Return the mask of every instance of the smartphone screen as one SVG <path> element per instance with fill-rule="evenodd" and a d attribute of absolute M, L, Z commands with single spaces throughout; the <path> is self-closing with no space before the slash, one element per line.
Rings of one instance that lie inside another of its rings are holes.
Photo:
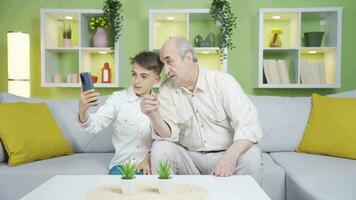
<path fill-rule="evenodd" d="M 83 72 L 79 74 L 81 75 L 80 76 L 83 92 L 91 89 L 94 89 L 94 86 L 92 81 L 90 72 Z"/>

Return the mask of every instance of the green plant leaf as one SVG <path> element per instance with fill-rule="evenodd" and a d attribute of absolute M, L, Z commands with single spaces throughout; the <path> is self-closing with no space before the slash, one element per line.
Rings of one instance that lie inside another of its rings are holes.
<path fill-rule="evenodd" d="M 136 167 L 134 163 L 131 160 L 126 162 L 122 165 L 122 179 L 131 179 L 135 178 Z"/>
<path fill-rule="evenodd" d="M 170 177 L 170 169 L 171 165 L 169 161 L 168 160 L 166 161 L 160 161 L 158 166 L 157 168 L 157 172 L 159 176 L 159 179 L 169 179 Z"/>
<path fill-rule="evenodd" d="M 213 0 L 209 12 L 215 24 L 219 27 L 220 31 L 221 42 L 219 46 L 219 51 L 221 56 L 222 54 L 222 59 L 226 59 L 227 55 L 224 52 L 224 48 L 231 49 L 235 48 L 232 42 L 232 36 L 234 28 L 236 28 L 236 23 L 237 19 L 232 12 L 231 9 L 229 2 L 226 0 Z"/>
<path fill-rule="evenodd" d="M 121 35 L 121 33 L 123 26 L 123 12 L 122 3 L 118 0 L 105 0 L 104 3 L 103 7 L 104 15 L 108 20 L 109 26 L 111 27 L 111 31 L 114 36 L 115 42 L 117 42 Z"/>

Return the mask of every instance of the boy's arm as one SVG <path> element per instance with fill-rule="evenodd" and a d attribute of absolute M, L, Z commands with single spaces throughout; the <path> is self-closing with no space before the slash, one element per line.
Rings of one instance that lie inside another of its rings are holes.
<path fill-rule="evenodd" d="M 115 99 L 114 95 L 111 95 L 106 101 L 104 105 L 103 105 L 98 109 L 96 113 L 92 114 L 87 114 L 87 112 L 84 114 L 87 115 L 87 119 L 81 117 L 80 111 L 78 114 L 78 120 L 81 126 L 84 130 L 85 131 L 91 133 L 97 133 L 104 129 L 106 127 L 111 123 L 112 123 L 118 111 L 118 105 L 117 107 L 118 102 L 117 99 Z M 85 121 L 84 123 L 82 122 Z"/>

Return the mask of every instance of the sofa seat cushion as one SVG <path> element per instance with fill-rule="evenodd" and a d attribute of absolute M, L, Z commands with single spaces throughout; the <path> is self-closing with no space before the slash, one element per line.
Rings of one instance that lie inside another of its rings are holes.
<path fill-rule="evenodd" d="M 263 162 L 263 182 L 262 187 L 263 189 L 271 199 L 276 200 L 285 200 L 286 196 L 285 191 L 286 190 L 285 183 L 285 172 L 283 168 L 278 165 L 274 162 L 269 154 L 265 153 L 262 154 Z"/>
<path fill-rule="evenodd" d="M 288 200 L 314 200 L 318 199 L 329 200 L 339 200 L 337 199 L 350 200 L 356 198 L 356 161 L 354 160 L 318 155 L 290 152 L 279 152 L 277 153 L 271 153 L 272 159 L 278 164 L 284 168 L 286 173 L 287 197 Z"/>
<path fill-rule="evenodd" d="M 45 173 L 50 174 L 67 174 L 71 175 L 82 174 L 86 175 L 97 174 L 108 174 L 109 166 L 110 162 L 114 155 L 113 153 L 77 153 L 72 155 L 58 157 L 46 160 L 37 161 L 30 163 L 14 167 L 10 167 L 5 163 L 0 163 L 0 176 L 3 174 L 19 174 L 23 173 L 32 174 L 41 174 Z"/>
<path fill-rule="evenodd" d="M 30 163 L 14 167 L 10 167 L 5 163 L 0 163 L 0 199 L 14 200 L 19 199 L 55 175 L 103 175 L 108 174 L 109 169 L 108 168 L 111 160 L 114 155 L 113 153 L 77 153 L 72 155 L 53 158 L 46 160 L 37 161 Z M 14 193 L 14 185 L 16 189 Z"/>

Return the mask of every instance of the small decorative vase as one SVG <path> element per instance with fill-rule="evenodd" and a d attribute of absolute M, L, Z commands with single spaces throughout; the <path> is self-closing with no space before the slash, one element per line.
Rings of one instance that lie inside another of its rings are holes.
<path fill-rule="evenodd" d="M 210 42 L 206 40 L 203 40 L 201 43 L 201 47 L 209 47 L 210 46 Z"/>
<path fill-rule="evenodd" d="M 202 36 L 198 34 L 195 38 L 194 41 L 195 48 L 196 47 L 201 47 L 201 43 L 203 40 Z"/>
<path fill-rule="evenodd" d="M 96 31 L 93 37 L 93 46 L 96 47 L 107 47 L 108 45 L 108 37 L 106 31 L 101 27 L 97 27 Z"/>
<path fill-rule="evenodd" d="M 324 34 L 324 32 L 306 32 L 304 33 L 305 45 L 307 47 L 320 47 L 321 45 Z"/>
<path fill-rule="evenodd" d="M 63 39 L 62 42 L 62 47 L 72 47 L 72 40 L 70 39 Z"/>
<path fill-rule="evenodd" d="M 270 47 L 281 47 L 282 45 L 282 43 L 279 36 L 279 33 L 274 33 L 272 38 L 269 44 Z"/>
<path fill-rule="evenodd" d="M 206 42 L 207 40 L 209 42 L 209 46 L 212 47 L 214 47 L 216 44 L 215 37 L 214 33 L 210 32 L 210 34 L 209 32 L 206 38 Z"/>

